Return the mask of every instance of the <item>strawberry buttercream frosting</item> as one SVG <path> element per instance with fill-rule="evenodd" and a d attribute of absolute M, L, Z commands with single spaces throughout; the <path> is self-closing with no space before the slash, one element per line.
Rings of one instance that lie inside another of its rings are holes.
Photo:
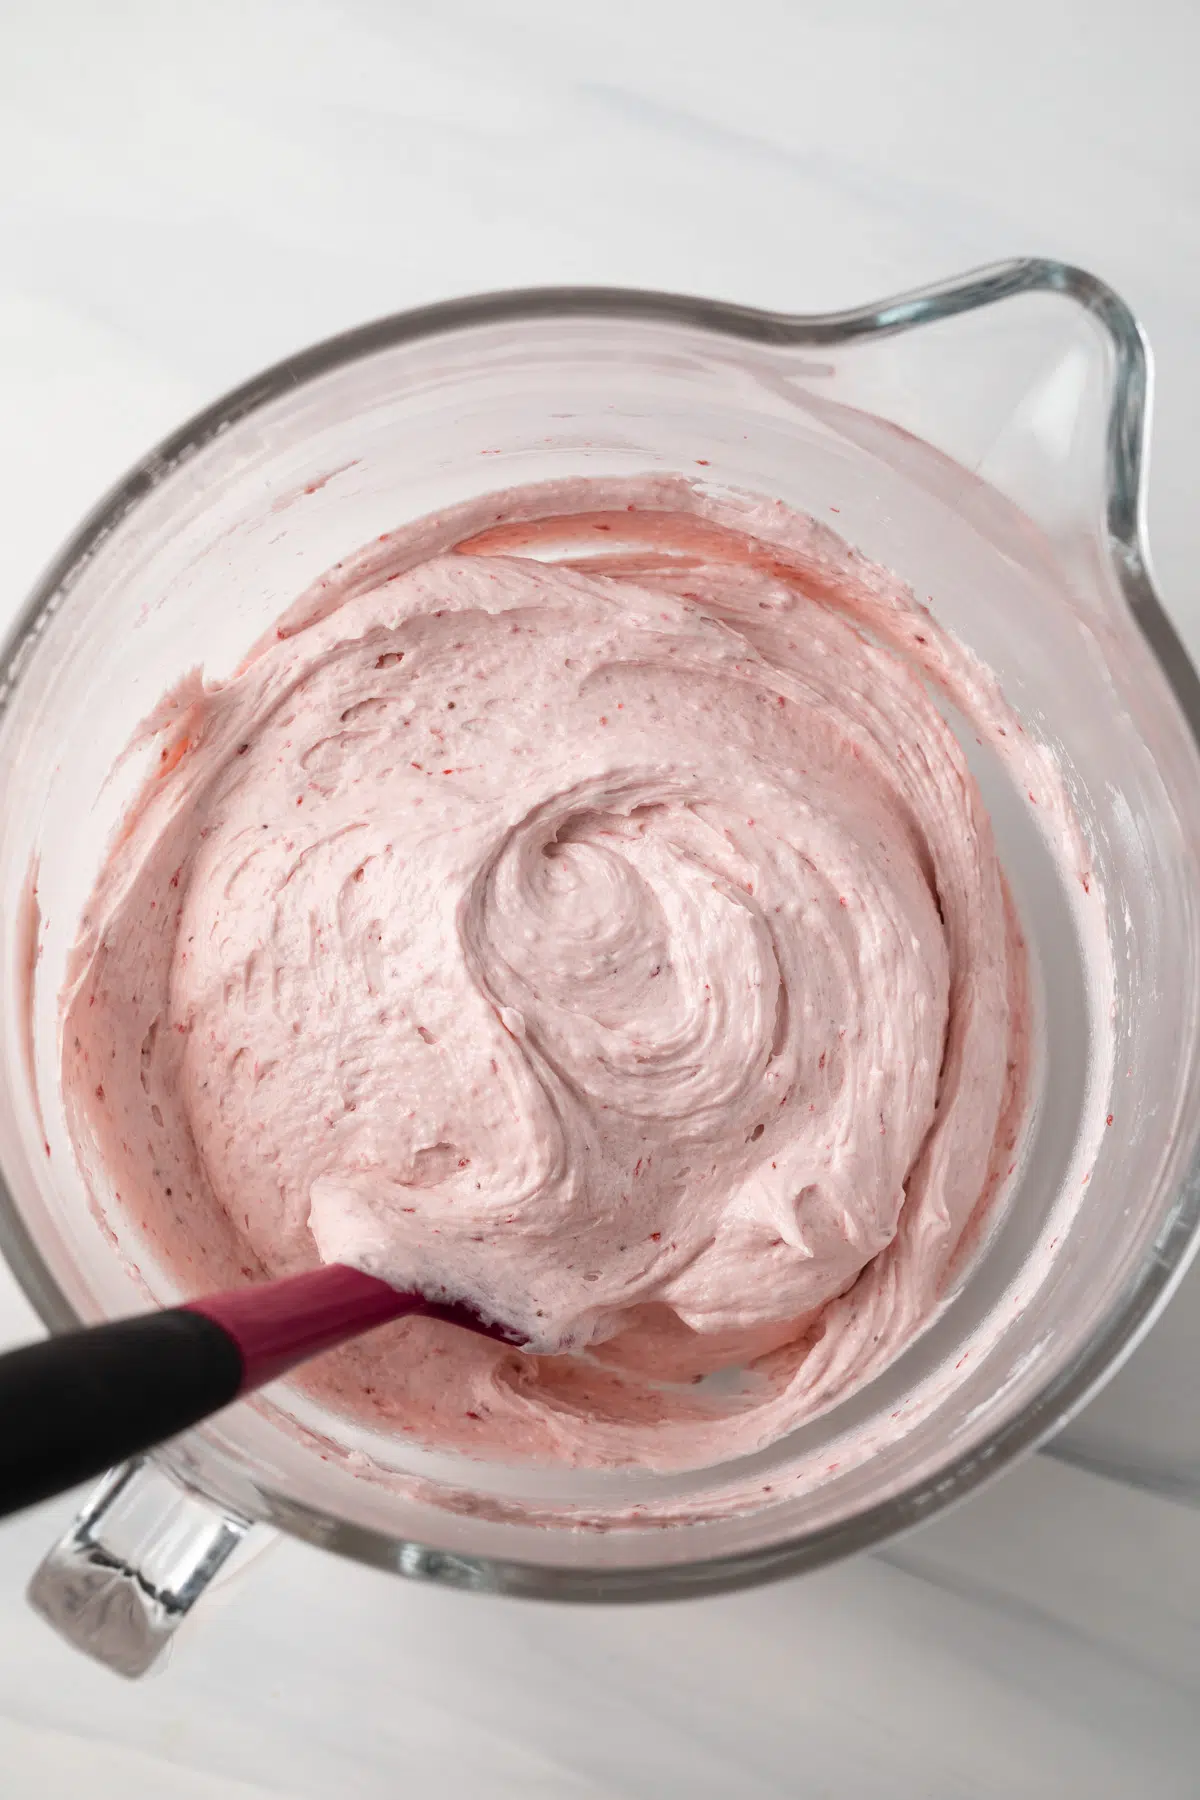
<path fill-rule="evenodd" d="M 386 1328 L 321 1360 L 303 1377 L 321 1398 L 393 1433 L 490 1458 L 687 1468 L 768 1444 L 872 1377 L 928 1322 L 1014 1166 L 1031 1065 L 1026 951 L 982 801 L 950 717 L 998 751 L 1029 798 L 1053 811 L 1057 784 L 989 675 L 900 583 L 810 519 L 775 502 L 669 477 L 551 483 L 479 499 L 376 540 L 304 593 L 230 679 L 187 678 L 149 721 L 157 762 L 97 880 L 63 997 L 63 1078 L 71 1128 L 97 1207 L 132 1224 L 151 1261 L 187 1293 L 340 1260 L 505 1320 L 529 1340 L 523 1351 L 420 1318 Z"/>

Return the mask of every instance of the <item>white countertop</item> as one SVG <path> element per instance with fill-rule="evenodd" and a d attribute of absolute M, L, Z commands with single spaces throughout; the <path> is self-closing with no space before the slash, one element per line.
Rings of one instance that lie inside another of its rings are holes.
<path fill-rule="evenodd" d="M 1052 254 L 1103 274 L 1142 315 L 1159 362 L 1150 526 L 1162 591 L 1194 655 L 1200 656 L 1192 431 L 1200 413 L 1200 9 L 1190 0 L 1023 0 L 986 11 L 949 0 L 609 0 L 596 10 L 558 0 L 219 0 L 191 9 L 138 0 L 41 0 L 0 11 L 0 623 L 84 509 L 130 460 L 202 402 L 293 348 L 371 316 L 466 291 L 572 280 L 665 287 L 802 310 L 854 303 L 1016 253 Z M 1137 1465 L 1168 1500 L 1041 1456 L 904 1542 L 817 1575 L 731 1598 L 628 1610 L 558 1609 L 412 1587 L 290 1542 L 274 1544 L 201 1605 L 162 1676 L 127 1685 L 68 1651 L 22 1605 L 24 1580 L 71 1510 L 62 1501 L 0 1528 L 0 1791 L 6 1800 L 445 1796 L 475 1800 L 1008 1800 L 1011 1795 L 1166 1800 L 1200 1794 L 1200 1427 L 1200 1276 L 1196 1273 L 1144 1348 L 1069 1434 L 1073 1456 L 1106 1466 Z M 0 1273 L 0 1340 L 33 1332 L 26 1305 Z"/>

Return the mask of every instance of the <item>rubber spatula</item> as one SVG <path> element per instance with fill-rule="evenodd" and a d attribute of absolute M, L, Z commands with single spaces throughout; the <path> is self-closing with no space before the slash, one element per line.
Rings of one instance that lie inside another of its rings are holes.
<path fill-rule="evenodd" d="M 524 1341 L 501 1325 L 489 1323 L 464 1304 L 438 1304 L 415 1292 L 403 1292 L 359 1270 L 334 1263 L 291 1277 L 249 1285 L 164 1310 L 65 1333 L 0 1356 L 0 1517 L 47 1498 L 183 1431 L 303 1361 L 386 1322 L 413 1315 L 433 1317 L 510 1344 Z"/>

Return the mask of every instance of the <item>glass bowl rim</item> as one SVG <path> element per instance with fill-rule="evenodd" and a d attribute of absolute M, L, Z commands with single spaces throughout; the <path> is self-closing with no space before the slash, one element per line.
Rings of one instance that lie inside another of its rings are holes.
<path fill-rule="evenodd" d="M 1164 609 L 1153 582 L 1145 525 L 1151 374 L 1150 349 L 1134 313 L 1106 282 L 1080 268 L 1048 258 L 1015 258 L 860 307 L 817 314 L 795 314 L 652 290 L 579 286 L 506 290 L 444 301 L 377 319 L 313 345 L 271 366 L 192 417 L 131 468 L 90 511 L 38 581 L 0 648 L 0 717 L 6 711 L 47 619 L 66 600 L 75 577 L 103 543 L 166 477 L 220 434 L 296 387 L 386 349 L 496 323 L 591 317 L 678 325 L 767 346 L 825 348 L 894 335 L 1034 292 L 1059 295 L 1089 313 L 1105 335 L 1112 358 L 1112 389 L 1107 423 L 1103 507 L 1106 547 L 1118 589 L 1173 690 L 1186 723 L 1200 748 L 1200 679 Z M 912 1487 L 832 1525 L 747 1551 L 653 1567 L 564 1566 L 447 1551 L 341 1520 L 256 1484 L 261 1518 L 298 1537 L 373 1566 L 462 1588 L 559 1600 L 648 1601 L 732 1590 L 822 1566 L 913 1527 L 964 1496 L 1059 1429 L 1136 1346 L 1182 1277 L 1200 1231 L 1200 1153 L 1194 1158 L 1154 1248 L 1078 1355 L 990 1438 Z M 0 1170 L 0 1247 L 27 1298 L 51 1331 L 73 1329 L 81 1321 L 39 1253 Z M 167 1448 L 154 1458 L 203 1495 L 192 1467 Z"/>

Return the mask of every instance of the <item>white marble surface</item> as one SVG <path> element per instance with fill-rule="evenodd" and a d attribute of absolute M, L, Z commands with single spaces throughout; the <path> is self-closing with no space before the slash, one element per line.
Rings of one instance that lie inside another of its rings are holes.
<path fill-rule="evenodd" d="M 1193 653 L 1200 653 L 1191 427 L 1200 415 L 1200 11 L 1192 0 L 1010 0 L 1004 9 L 894 0 L 611 0 L 595 11 L 561 0 L 217 0 L 200 9 L 124 0 L 11 0 L 0 12 L 0 613 L 6 616 L 78 515 L 127 462 L 202 401 L 288 350 L 369 316 L 457 292 L 540 282 L 593 281 L 663 286 L 804 310 L 854 302 L 1016 252 L 1055 253 L 1103 273 L 1142 313 L 1159 358 L 1151 527 L 1162 588 Z M 559 1610 L 418 1590 L 287 1542 L 254 1561 L 184 1630 L 167 1674 L 130 1687 L 68 1653 L 20 1603 L 24 1579 L 69 1510 L 62 1502 L 0 1529 L 0 1791 L 7 1800 L 464 1795 L 474 1800 L 700 1800 L 994 1800 L 1013 1795 L 1169 1799 L 1200 1794 L 1200 1512 L 1040 1457 L 903 1544 L 811 1578 L 720 1600 L 630 1611 Z M 1187 1404 L 1200 1346 L 1200 1275 L 1072 1435 L 1073 1454 L 1103 1464 L 1139 1464 L 1164 1492 L 1200 1491 L 1200 1408 Z M 23 1301 L 0 1277 L 0 1339 L 33 1329 Z"/>

